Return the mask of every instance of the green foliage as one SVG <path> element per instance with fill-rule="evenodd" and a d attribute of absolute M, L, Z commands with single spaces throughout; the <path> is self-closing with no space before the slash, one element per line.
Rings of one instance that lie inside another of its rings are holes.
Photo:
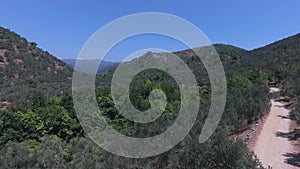
<path fill-rule="evenodd" d="M 59 139 L 60 138 L 56 135 L 50 135 L 49 138 L 55 141 L 58 141 Z"/>
<path fill-rule="evenodd" d="M 240 89 L 244 88 L 247 89 L 252 87 L 252 82 L 245 76 L 240 74 L 236 74 L 229 77 L 227 84 L 228 82 L 228 88 L 231 89 Z"/>
<path fill-rule="evenodd" d="M 49 96 L 51 97 L 48 97 L 47 101 L 47 105 L 61 105 L 62 103 L 62 98 L 53 96 Z"/>
<path fill-rule="evenodd" d="M 15 140 L 34 139 L 38 141 L 41 136 L 42 138 L 45 134 L 49 134 L 53 140 L 57 140 L 60 138 L 66 140 L 78 136 L 82 136 L 82 129 L 77 119 L 70 116 L 69 114 L 73 114 L 72 109 L 68 110 L 61 106 L 63 100 L 68 100 L 57 97 L 52 96 L 48 98 L 42 95 L 37 94 L 33 103 L 33 108 L 25 111 L 18 111 L 14 113 L 1 112 L 0 125 L 3 135 L 0 135 L 0 147 L 4 145 L 8 140 Z"/>
<path fill-rule="evenodd" d="M 24 113 L 22 112 L 17 112 L 16 115 L 23 126 L 26 132 L 31 136 L 28 137 L 35 138 L 40 135 L 46 134 L 47 131 L 46 131 L 44 122 L 38 114 L 30 110 Z"/>
<path fill-rule="evenodd" d="M 288 75 L 289 77 L 290 72 L 292 72 L 296 69 L 297 69 L 295 65 L 280 65 L 282 64 L 275 66 L 273 69 L 274 74 L 275 78 L 276 81 L 279 82 L 283 81 Z"/>
<path fill-rule="evenodd" d="M 287 90 L 283 89 L 281 89 L 279 93 L 281 94 L 279 95 L 284 97 L 288 96 L 288 94 Z"/>
<path fill-rule="evenodd" d="M 32 169 L 49 168 L 77 168 L 81 169 L 90 168 L 100 168 L 100 164 L 102 166 L 103 161 L 107 158 L 103 156 L 99 156 L 99 154 L 94 154 L 91 152 L 99 150 L 98 146 L 91 141 L 85 138 L 75 138 L 70 141 L 70 143 L 66 143 L 59 140 L 57 141 L 53 141 L 46 136 L 41 138 L 41 142 L 39 148 L 31 149 L 33 148 L 28 148 L 26 142 L 18 143 L 9 142 L 0 152 L 1 156 L 0 157 L 1 169 L 20 168 L 28 168 Z"/>
<path fill-rule="evenodd" d="M 33 139 L 30 139 L 26 141 L 27 146 L 28 148 L 32 148 L 35 149 L 40 148 L 40 143 L 37 141 Z"/>
<path fill-rule="evenodd" d="M 173 115 L 175 110 L 174 109 L 172 104 L 168 103 L 167 104 L 165 110 L 167 114 L 172 115 Z"/>
<path fill-rule="evenodd" d="M 269 98 L 267 85 L 270 80 L 275 80 L 282 83 L 284 90 L 292 97 L 300 96 L 299 77 L 299 67 L 300 57 L 299 35 L 253 51 L 248 51 L 228 45 L 215 45 L 226 71 L 228 86 L 228 93 L 225 111 L 218 129 L 208 141 L 202 144 L 198 144 L 197 140 L 210 106 L 210 86 L 206 71 L 204 66 L 194 52 L 190 50 L 175 52 L 191 69 L 195 75 L 199 86 L 195 87 L 200 93 L 200 103 L 199 116 L 192 130 L 182 143 L 165 153 L 151 158 L 138 160 L 119 157 L 103 151 L 91 141 L 82 137 L 83 133 L 76 116 L 73 106 L 71 93 L 66 92 L 71 90 L 71 82 L 72 70 L 67 67 L 60 61 L 38 48 L 35 43 L 30 43 L 16 34 L 1 28 L 0 33 L 0 49 L 7 49 L 5 56 L 9 64 L 0 70 L 1 99 L 17 103 L 12 112 L 0 112 L 0 164 L 12 168 L 129 168 L 219 168 L 230 169 L 234 168 L 251 169 L 261 168 L 259 161 L 253 158 L 241 140 L 228 140 L 229 133 L 243 129 L 264 115 L 269 106 Z M 108 87 L 114 71 L 114 67 L 107 74 L 97 76 L 96 86 L 102 88 L 96 90 L 97 101 L 104 117 L 111 127 L 128 136 L 144 138 L 156 135 L 164 131 L 173 124 L 180 108 L 180 101 L 185 98 L 186 93 L 181 93 L 178 86 L 173 78 L 165 72 L 152 69 L 139 73 L 132 82 L 130 88 L 130 100 L 137 109 L 144 111 L 150 109 L 149 95 L 152 90 L 157 89 L 163 90 L 167 98 L 167 104 L 161 117 L 149 124 L 137 124 L 122 117 L 115 107 Z M 300 121 L 300 104 L 298 100 L 290 117 Z M 134 62 L 143 62 L 139 58 Z M 16 63 L 19 58 L 23 62 Z M 19 78 L 15 77 L 18 72 Z M 201 52 L 201 47 L 197 51 Z M 145 54 L 151 56 L 151 53 Z"/>
<path fill-rule="evenodd" d="M 12 112 L 8 112 L 0 111 L 0 150 L 9 140 L 12 141 L 22 141 L 23 139 L 23 131 L 22 127 L 20 123 L 16 117 Z"/>
<path fill-rule="evenodd" d="M 32 78 L 28 78 L 27 80 L 26 78 L 26 82 L 29 86 L 29 87 L 33 88 L 37 87 L 37 81 Z"/>
<path fill-rule="evenodd" d="M 296 120 L 297 123 L 300 124 L 300 103 L 299 99 L 300 95 L 300 87 L 299 85 L 300 79 L 299 77 L 300 69 L 297 70 L 291 73 L 291 77 L 287 78 L 285 83 L 283 85 L 280 94 L 285 97 L 289 96 L 287 97 L 293 98 L 295 104 L 293 105 L 290 116 L 292 119 Z"/>
<path fill-rule="evenodd" d="M 291 114 L 291 118 L 297 121 L 298 124 L 300 124 L 300 110 L 299 112 L 300 108 L 300 102 L 298 99 L 292 110 Z"/>
<path fill-rule="evenodd" d="M 105 168 L 118 168 L 119 165 L 125 168 L 139 168 L 140 166 L 152 168 L 156 169 L 161 168 L 194 168 L 217 169 L 230 169 L 234 168 L 249 169 L 258 169 L 262 168 L 257 160 L 252 158 L 252 154 L 249 153 L 245 144 L 240 140 L 234 141 L 228 139 L 227 131 L 221 130 L 215 133 L 209 140 L 202 144 L 193 141 L 192 139 L 196 139 L 196 137 L 190 135 L 184 140 L 180 146 L 176 146 L 171 150 L 165 153 L 151 158 L 138 160 L 134 160 L 117 156 L 113 156 L 106 153 L 102 153 L 109 159 L 115 163 L 105 161 L 100 165 Z"/>
<path fill-rule="evenodd" d="M 26 109 L 30 107 L 26 100 L 31 100 L 32 93 L 39 92 L 39 91 L 47 95 L 57 95 L 69 90 L 71 90 L 71 84 L 72 70 L 61 61 L 44 51 L 36 47 L 36 43 L 30 42 L 16 34 L 4 28 L 0 27 L 0 50 L 5 50 L 5 59 L 0 55 L 0 62 L 5 60 L 9 63 L 2 66 L 0 66 L 0 91 L 1 99 L 10 101 L 13 105 L 12 106 L 17 109 L 21 107 Z"/>
<path fill-rule="evenodd" d="M 242 130 L 246 128 L 261 117 L 266 113 L 269 107 L 269 91 L 268 87 L 255 85 L 252 88 L 239 90 L 235 89 L 229 90 L 227 96 L 227 101 L 224 113 L 220 124 L 231 131 L 237 131 Z"/>
<path fill-rule="evenodd" d="M 251 70 L 246 73 L 246 75 L 250 81 L 254 83 L 255 84 L 262 85 L 266 85 L 267 87 L 270 77 L 270 75 L 268 73 L 264 72 L 263 71 L 259 69 L 254 69 L 256 70 Z"/>
<path fill-rule="evenodd" d="M 65 161 L 69 162 L 72 161 L 72 146 L 69 144 L 68 144 L 62 148 L 61 152 Z"/>
<path fill-rule="evenodd" d="M 62 138 L 68 138 L 73 137 L 77 133 L 75 132 L 80 130 L 80 126 L 76 120 L 77 119 L 73 119 L 69 116 L 67 110 L 60 106 L 49 106 L 47 107 L 42 107 L 37 109 L 37 113 L 43 121 L 44 123 L 44 128 L 47 134 L 54 134 Z"/>
<path fill-rule="evenodd" d="M 233 61 L 231 60 L 235 61 L 238 60 L 243 57 L 243 56 L 247 54 L 246 53 L 247 51 L 243 49 L 239 48 L 229 45 L 215 44 L 214 46 L 216 49 L 222 61 Z"/>

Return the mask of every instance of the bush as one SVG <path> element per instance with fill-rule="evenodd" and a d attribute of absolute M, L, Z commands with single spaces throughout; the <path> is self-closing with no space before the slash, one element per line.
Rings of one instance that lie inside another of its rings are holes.
<path fill-rule="evenodd" d="M 240 74 L 236 74 L 234 75 L 233 75 L 229 77 L 227 83 L 228 81 L 228 88 L 231 89 L 232 89 L 251 88 L 252 84 L 252 82 L 244 75 Z"/>
<path fill-rule="evenodd" d="M 10 112 L 8 112 L 0 111 L 0 149 L 9 141 L 21 141 L 24 139 L 23 136 L 23 131 L 22 126 L 18 120 L 14 115 L 14 113 Z"/>
<path fill-rule="evenodd" d="M 72 161 L 72 149 L 71 145 L 68 144 L 62 148 L 61 152 L 63 156 L 64 159 L 68 162 Z"/>
<path fill-rule="evenodd" d="M 288 95 L 288 94 L 287 90 L 283 89 L 281 89 L 279 93 L 280 93 L 280 96 L 285 97 L 289 96 Z"/>
<path fill-rule="evenodd" d="M 255 69 L 255 70 L 248 71 L 246 74 L 246 75 L 250 81 L 251 81 L 256 84 L 261 85 L 268 85 L 269 80 L 271 77 L 268 73 L 264 72 L 263 71 L 259 69 Z"/>
<path fill-rule="evenodd" d="M 40 148 L 40 143 L 37 141 L 33 139 L 29 139 L 29 141 L 28 139 L 26 143 L 28 148 L 32 148 L 35 149 Z"/>

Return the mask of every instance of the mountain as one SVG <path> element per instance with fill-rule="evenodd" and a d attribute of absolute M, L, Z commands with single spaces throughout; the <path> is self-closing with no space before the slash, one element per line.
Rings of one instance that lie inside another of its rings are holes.
<path fill-rule="evenodd" d="M 7 107 L 12 103 L 20 106 L 8 111 L 0 111 L 0 162 L 3 168 L 95 168 L 254 168 L 261 168 L 258 159 L 254 158 L 242 141 L 228 138 L 230 134 L 250 129 L 252 125 L 266 113 L 269 107 L 269 89 L 267 85 L 269 81 L 269 76 L 275 74 L 283 89 L 285 85 L 284 80 L 300 82 L 299 74 L 300 70 L 299 61 L 299 35 L 294 36 L 254 50 L 249 51 L 229 45 L 218 44 L 214 45 L 223 63 L 226 72 L 228 88 L 224 113 L 216 131 L 209 140 L 202 144 L 198 144 L 197 139 L 202 128 L 210 106 L 210 86 L 205 68 L 193 50 L 187 50 L 174 52 L 190 67 L 199 83 L 200 101 L 198 116 L 192 129 L 182 142 L 169 151 L 153 157 L 137 160 L 116 156 L 99 148 L 91 141 L 83 136 L 89 133 L 83 133 L 73 108 L 72 95 L 65 95 L 58 97 L 40 97 L 40 93 L 47 95 L 58 95 L 71 89 L 72 69 L 64 63 L 47 52 L 40 49 L 35 44 L 4 28 L 0 28 L 0 86 L 1 106 Z M 147 110 L 151 105 L 148 98 L 153 89 L 164 89 L 168 102 L 164 111 L 158 119 L 148 124 L 136 123 L 136 124 L 120 115 L 115 107 L 110 91 L 110 86 L 100 85 L 103 89 L 96 89 L 97 103 L 102 110 L 101 114 L 110 126 L 121 133 L 131 137 L 143 138 L 152 137 L 163 132 L 175 122 L 180 108 L 180 100 L 186 98 L 180 92 L 175 80 L 164 72 L 153 69 L 138 73 L 130 85 L 130 100 L 135 107 L 140 110 Z M 148 52 L 143 56 L 126 63 L 145 64 L 144 57 L 160 58 L 161 64 L 170 63 L 166 58 L 170 54 Z M 97 76 L 97 83 L 102 82 L 108 84 L 116 68 L 115 64 L 107 72 Z M 290 118 L 299 119 L 300 102 Z M 299 83 L 289 83 L 296 91 L 300 91 Z M 297 96 L 297 92 L 293 95 L 289 95 L 290 90 L 283 91 L 282 96 Z M 201 47 L 194 50 L 198 53 L 207 47 Z M 180 72 L 174 76 L 181 76 Z M 29 100 L 33 100 L 32 104 Z"/>
<path fill-rule="evenodd" d="M 230 74 L 240 72 L 244 69 L 241 66 L 241 58 L 249 55 L 249 51 L 245 50 L 241 48 L 230 45 L 220 44 L 215 44 L 214 47 L 219 55 L 224 67 L 226 74 Z M 200 47 L 193 50 L 189 49 L 181 51 L 172 52 L 180 58 L 187 64 L 194 74 L 199 84 L 208 84 L 209 82 L 208 75 L 206 70 L 203 64 L 199 59 L 195 52 L 200 53 L 210 47 Z M 109 86 L 110 81 L 113 76 L 115 70 L 117 66 L 113 66 L 98 80 L 98 86 Z M 142 56 L 138 58 L 132 60 L 126 63 L 132 63 L 136 62 L 142 64 L 144 57 L 150 57 L 161 58 L 162 61 L 166 57 L 170 57 L 165 53 L 156 53 L 149 51 Z M 170 79 L 166 79 L 165 75 L 160 74 L 161 78 L 156 78 L 158 81 L 161 80 L 168 83 Z M 158 76 L 151 73 L 147 73 L 143 75 L 145 79 L 149 78 L 152 76 Z"/>
<path fill-rule="evenodd" d="M 111 67 L 116 66 L 120 63 L 118 62 L 112 62 L 106 61 L 102 61 L 98 69 L 97 73 L 104 73 L 108 71 Z M 77 60 L 75 59 L 63 59 L 61 60 L 67 64 L 67 65 L 73 69 L 75 66 Z M 97 62 L 94 60 L 86 60 L 85 62 L 89 63 L 89 61 L 92 65 L 93 64 Z"/>
<path fill-rule="evenodd" d="M 300 62 L 300 34 L 296 34 L 296 35 L 288 37 L 265 46 L 249 51 L 248 55 L 242 58 L 242 60 L 243 66 L 261 68 L 268 70 L 273 70 L 277 68 L 279 66 L 293 66 L 297 67 L 299 62 Z"/>
<path fill-rule="evenodd" d="M 256 49 L 250 50 L 246 50 L 235 46 L 222 44 L 215 44 L 213 45 L 216 50 L 217 51 L 222 62 L 226 73 L 227 74 L 239 73 L 255 69 L 261 69 L 273 75 L 274 80 L 279 78 L 283 78 L 284 73 L 286 77 L 290 77 L 286 73 L 294 71 L 298 69 L 300 61 L 300 33 L 283 39 L 262 47 Z M 200 60 L 198 60 L 193 50 L 188 49 L 183 51 L 173 52 L 178 56 L 187 63 L 187 64 L 193 71 L 198 79 L 203 75 L 207 76 L 206 70 Z M 113 65 L 110 70 L 106 76 L 106 78 L 111 78 L 115 68 Z M 201 49 L 206 47 L 196 48 L 196 51 L 201 52 Z M 156 56 L 163 55 L 159 53 L 155 53 Z"/>
<path fill-rule="evenodd" d="M 73 59 L 64 59 L 62 61 L 45 51 L 37 47 L 37 43 L 29 42 L 24 38 L 13 32 L 7 29 L 0 27 L 0 93 L 1 97 L 0 100 L 3 104 L 8 105 L 12 103 L 26 103 L 28 99 L 35 93 L 41 92 L 41 93 L 57 95 L 69 90 L 71 86 L 72 70 L 77 60 Z M 272 72 L 283 67 L 291 69 L 298 66 L 297 62 L 300 62 L 300 34 L 295 35 L 262 47 L 250 51 L 230 45 L 218 44 L 213 45 L 219 54 L 225 68 L 226 74 L 238 73 L 257 68 Z M 186 62 L 194 72 L 200 84 L 208 84 L 207 73 L 202 63 L 198 59 L 193 51 L 188 49 L 183 51 L 174 52 Z M 107 85 L 113 74 L 114 70 L 119 63 L 103 61 L 99 68 L 98 73 L 104 73 L 100 79 L 106 83 L 98 82 L 98 86 Z M 86 61 L 94 63 L 91 59 Z M 201 47 L 197 49 L 201 51 Z"/>
<path fill-rule="evenodd" d="M 30 97 L 37 93 L 42 92 L 40 93 L 55 95 L 60 94 L 70 89 L 71 85 L 72 69 L 67 66 L 66 64 L 47 52 L 37 47 L 37 44 L 33 42 L 29 42 L 24 38 L 13 32 L 7 29 L 0 27 L 0 97 L 1 95 L 0 101 L 7 106 L 20 104 L 26 105 Z"/>

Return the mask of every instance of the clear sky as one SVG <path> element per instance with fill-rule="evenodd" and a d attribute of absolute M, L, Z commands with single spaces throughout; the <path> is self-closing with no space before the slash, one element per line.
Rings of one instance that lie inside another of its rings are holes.
<path fill-rule="evenodd" d="M 230 44 L 247 49 L 253 49 L 300 32 L 300 0 L 208 0 L 204 1 L 198 0 L 111 0 L 104 1 L 88 0 L 8 0 L 1 0 L 0 21 L 0 26 L 7 28 L 17 33 L 31 41 L 37 42 L 38 46 L 59 58 L 76 58 L 87 39 L 97 30 L 106 24 L 113 20 L 126 15 L 141 12 L 161 12 L 173 14 L 188 20 L 194 24 L 204 32 L 213 43 L 223 43 Z M 116 61 L 127 56 L 134 51 L 146 48 L 161 48 L 173 51 L 181 50 L 183 46 L 167 38 L 155 36 L 143 36 L 133 38 L 123 42 L 111 51 L 106 60 Z"/>

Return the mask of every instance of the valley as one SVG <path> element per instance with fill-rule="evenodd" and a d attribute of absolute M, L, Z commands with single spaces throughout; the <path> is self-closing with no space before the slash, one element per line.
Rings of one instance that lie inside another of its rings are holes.
<path fill-rule="evenodd" d="M 231 45 L 215 44 L 214 46 L 219 55 L 225 69 L 228 89 L 225 109 L 219 125 L 213 135 L 201 145 L 196 141 L 207 117 L 210 104 L 211 86 L 204 66 L 196 55 L 207 47 L 200 47 L 193 51 L 189 49 L 173 53 L 180 57 L 193 72 L 197 81 L 196 89 L 199 91 L 201 104 L 195 124 L 184 140 L 168 152 L 149 158 L 137 160 L 116 156 L 100 148 L 87 137 L 81 126 L 73 107 L 72 88 L 72 77 L 74 60 L 67 64 L 40 48 L 34 43 L 7 29 L 0 27 L 0 155 L 0 164 L 6 168 L 108 168 L 166 168 L 245 169 L 262 169 L 270 165 L 275 169 L 299 167 L 299 154 L 296 148 L 290 144 L 290 125 L 293 121 L 296 126 L 300 124 L 300 77 L 300 33 L 254 50 L 245 50 Z M 168 101 L 162 114 L 158 119 L 148 124 L 135 123 L 123 117 L 114 106 L 110 88 L 110 83 L 117 65 L 109 64 L 107 70 L 97 76 L 95 93 L 98 105 L 101 110 L 100 114 L 113 129 L 125 135 L 142 138 L 154 136 L 164 131 L 173 124 L 177 117 L 180 109 L 181 93 L 176 81 L 166 72 L 152 69 L 139 73 L 130 84 L 130 100 L 135 108 L 146 112 L 151 106 L 148 97 L 153 89 L 162 89 L 166 95 Z M 247 144 L 241 139 L 231 139 L 230 135 L 247 130 L 265 117 L 255 143 L 252 151 L 247 148 Z M 165 60 L 166 54 L 149 52 L 131 62 L 142 64 L 145 57 L 150 57 Z M 291 102 L 289 109 L 283 108 L 283 103 L 276 101 L 273 97 L 273 92 L 277 92 L 277 96 Z M 272 88 L 271 95 L 268 83 L 276 83 L 278 88 Z M 295 140 L 299 139 L 297 134 L 293 135 Z M 251 151 L 257 154 L 255 159 Z M 267 112 L 272 102 L 270 113 Z"/>
<path fill-rule="evenodd" d="M 288 133 L 291 133 L 291 125 L 292 121 L 289 117 L 290 110 L 284 106 L 288 103 L 284 102 L 276 101 L 276 99 L 271 99 L 271 106 L 269 114 L 268 114 L 260 132 L 254 144 L 253 151 L 261 161 L 264 167 L 270 166 L 274 169 L 295 169 L 300 167 L 300 163 L 299 159 L 295 158 L 296 159 L 289 160 L 289 158 L 293 158 L 291 154 L 298 154 L 297 150 L 291 142 L 293 138 L 293 135 Z M 270 93 L 279 92 L 279 88 L 270 88 Z"/>

